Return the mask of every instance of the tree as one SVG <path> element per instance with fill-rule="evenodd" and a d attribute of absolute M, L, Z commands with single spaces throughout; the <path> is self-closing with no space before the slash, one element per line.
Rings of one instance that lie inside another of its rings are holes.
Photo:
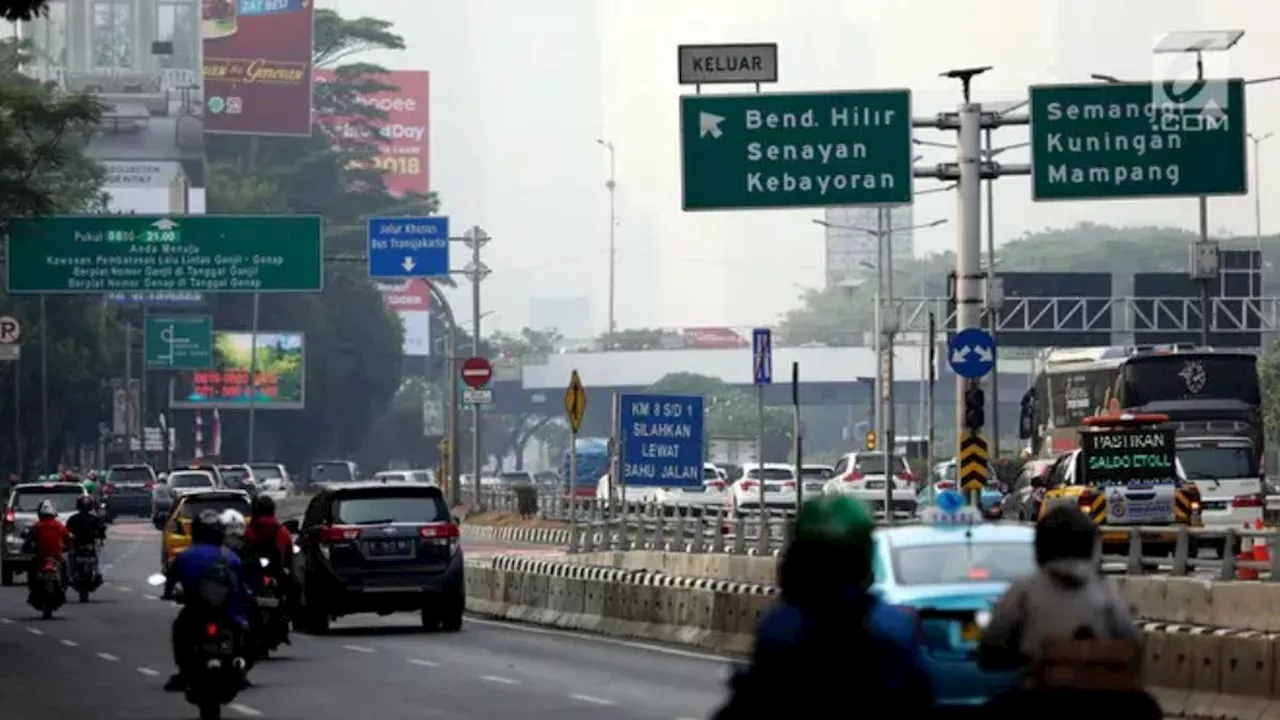
<path fill-rule="evenodd" d="M 47 332 L 41 333 L 39 303 L 35 298 L 6 297 L 6 312 L 22 322 L 24 361 L 0 363 L 0 397 L 17 399 L 4 403 L 9 412 L 21 417 L 21 425 L 14 428 L 12 416 L 0 420 L 11 429 L 0 438 L 0 455 L 8 469 L 52 466 L 68 447 L 94 444 L 103 414 L 103 382 L 116 368 L 123 369 L 123 333 L 113 311 L 104 308 L 98 297 L 59 297 L 46 300 Z M 99 119 L 100 109 L 95 100 L 83 95 L 68 95 L 19 73 L 29 48 L 26 44 L 11 39 L 0 41 L 0 130 L 0 218 L 27 217 L 59 213 L 103 211 L 102 168 L 85 156 L 84 149 Z M 38 359 L 46 349 L 48 361 L 48 405 L 49 447 L 42 448 L 41 415 L 42 378 Z M 40 345 L 47 335 L 48 347 Z M 49 456 L 39 457 L 46 448 Z M 15 447 L 15 434 L 21 439 Z"/>
<path fill-rule="evenodd" d="M 1181 229 L 1162 227 L 1117 227 L 1085 223 L 1068 228 L 1046 229 L 1026 234 L 1001 246 L 997 254 L 999 272 L 1110 272 L 1123 277 L 1142 272 L 1184 272 L 1187 267 L 1188 245 L 1196 239 L 1194 234 Z M 831 288 L 803 291 L 799 306 L 782 315 L 778 341 L 792 346 L 810 343 L 837 345 L 860 344 L 864 332 L 872 330 L 876 287 L 873 279 L 856 288 Z M 946 297 L 949 276 L 955 270 L 955 254 L 948 252 L 911 260 L 895 266 L 895 296 L 900 297 Z M 1264 237 L 1264 253 L 1280 253 L 1280 237 Z M 1274 287 L 1280 280 L 1280 269 L 1267 267 L 1264 287 Z"/>
<path fill-rule="evenodd" d="M 563 422 L 558 422 L 559 416 L 549 416 L 539 413 L 516 413 L 486 416 L 485 447 L 487 454 L 501 463 L 506 456 L 513 455 L 515 470 L 522 470 L 525 448 L 531 439 L 553 440 L 567 433 Z M 497 332 L 481 345 L 489 347 L 489 356 L 499 361 L 508 360 L 519 361 L 527 356 L 552 354 L 556 351 L 556 344 L 563 338 L 555 330 L 535 330 L 524 327 L 517 335 Z"/>
<path fill-rule="evenodd" d="M 1258 369 L 1260 386 L 1262 397 L 1263 419 L 1264 425 L 1267 429 L 1268 442 L 1280 436 L 1280 342 L 1277 342 L 1259 358 Z"/>
<path fill-rule="evenodd" d="M 21 20 L 31 20 L 40 15 L 47 14 L 49 0 L 3 0 L 0 4 L 0 16 L 11 23 Z"/>
<path fill-rule="evenodd" d="M 321 455 L 354 456 L 401 386 L 402 330 L 396 317 L 386 311 L 364 268 L 365 219 L 370 216 L 427 215 L 439 210 L 435 194 L 395 197 L 387 193 L 380 173 L 369 162 L 377 148 L 369 141 L 335 138 L 318 126 L 309 138 L 209 136 L 207 144 L 210 211 L 251 213 L 278 212 L 321 214 L 325 221 L 326 275 L 324 292 L 317 295 L 264 295 L 260 302 L 260 328 L 304 331 L 307 337 L 307 409 L 258 414 L 259 446 L 285 462 L 303 463 Z M 392 23 L 368 18 L 348 20 L 329 10 L 315 10 L 315 65 L 332 65 L 371 49 L 403 49 L 403 40 L 389 30 Z M 318 86 L 314 100 L 317 117 L 361 118 L 370 123 L 386 117 L 379 110 L 355 102 L 355 94 L 383 88 L 373 78 L 386 71 L 377 65 L 337 64 L 335 81 Z M 249 327 L 251 298 L 219 296 L 214 320 L 222 327 Z M 224 442 L 229 448 L 242 447 L 246 430 L 242 413 L 224 416 Z M 333 262 L 333 257 L 350 257 L 354 262 Z"/>

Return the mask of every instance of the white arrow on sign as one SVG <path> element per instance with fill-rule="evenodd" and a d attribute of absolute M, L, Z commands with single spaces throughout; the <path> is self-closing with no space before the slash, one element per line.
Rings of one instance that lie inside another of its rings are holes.
<path fill-rule="evenodd" d="M 402 263 L 401 262 L 401 267 L 407 272 L 412 272 L 416 265 L 412 257 L 405 257 Z"/>
<path fill-rule="evenodd" d="M 993 353 L 991 348 L 983 346 L 979 346 L 972 348 L 981 362 L 990 363 L 993 361 Z"/>
<path fill-rule="evenodd" d="M 178 227 L 177 222 L 167 218 L 163 218 L 153 223 L 152 222 L 152 227 L 162 231 L 167 231 Z"/>
<path fill-rule="evenodd" d="M 718 115 L 706 112 L 699 112 L 699 137 L 703 138 L 709 135 L 714 139 L 718 139 L 724 134 L 719 125 L 727 118 Z"/>
<path fill-rule="evenodd" d="M 961 364 L 965 363 L 971 350 L 968 346 L 957 347 L 953 352 L 951 359 L 951 364 Z"/>
<path fill-rule="evenodd" d="M 1203 108 L 1199 114 L 1204 118 L 1209 119 L 1219 119 L 1225 116 L 1225 113 L 1219 104 L 1213 98 L 1209 98 L 1204 104 Z"/>

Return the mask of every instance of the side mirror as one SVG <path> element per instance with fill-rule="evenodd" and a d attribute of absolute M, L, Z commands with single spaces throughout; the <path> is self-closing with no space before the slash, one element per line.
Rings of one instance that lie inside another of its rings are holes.
<path fill-rule="evenodd" d="M 300 524 L 298 519 L 291 519 L 286 521 L 281 525 L 292 535 L 296 535 L 300 534 Z"/>

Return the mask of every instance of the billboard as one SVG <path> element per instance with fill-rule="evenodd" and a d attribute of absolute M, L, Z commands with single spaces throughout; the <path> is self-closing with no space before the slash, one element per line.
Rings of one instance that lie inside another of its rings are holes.
<path fill-rule="evenodd" d="M 312 127 L 312 67 L 314 4 L 309 0 L 202 0 L 200 24 L 204 55 L 203 72 L 205 91 L 205 131 L 210 133 L 288 136 L 310 136 Z"/>
<path fill-rule="evenodd" d="M 1187 273 L 1139 273 L 1134 275 L 1134 293 L 1133 314 L 1135 329 L 1134 338 L 1135 344 L 1200 343 L 1202 319 L 1197 311 L 1185 312 L 1182 303 L 1155 304 L 1151 299 L 1195 299 L 1200 297 L 1200 283 L 1191 279 Z M 1255 250 L 1220 250 L 1219 255 L 1219 279 L 1210 283 L 1210 297 L 1222 300 L 1219 308 L 1225 316 L 1210 319 L 1223 329 L 1210 333 L 1209 344 L 1216 347 L 1243 349 L 1262 348 L 1262 319 L 1252 307 L 1247 307 L 1240 299 L 1260 297 L 1261 293 L 1262 254 Z"/>
<path fill-rule="evenodd" d="M 403 355 L 407 357 L 426 357 L 430 355 L 430 287 L 428 282 L 421 278 L 411 278 L 403 281 L 376 281 L 375 286 L 382 295 L 385 307 L 399 316 L 404 330 L 403 347 Z"/>
<path fill-rule="evenodd" d="M 401 196 L 410 193 L 427 193 L 429 188 L 429 73 L 425 71 L 397 70 L 364 78 L 396 89 L 367 94 L 356 94 L 355 102 L 381 110 L 386 118 L 372 122 L 373 127 L 363 127 L 347 118 L 317 116 L 317 123 L 340 139 L 367 140 L 376 132 L 381 140 L 373 164 L 384 173 L 385 186 L 390 195 Z M 331 82 L 335 74 L 332 70 L 316 69 L 315 83 Z"/>
<path fill-rule="evenodd" d="M 250 402 L 250 372 L 254 365 L 250 350 L 254 346 L 252 333 L 235 331 L 214 331 L 213 362 L 209 370 L 173 372 L 174 381 L 171 385 L 170 407 L 176 409 L 246 408 Z M 302 409 L 305 405 L 305 389 L 304 334 L 296 332 L 258 332 L 256 346 L 256 395 L 253 403 L 257 409 Z"/>
<path fill-rule="evenodd" d="M 1004 305 L 1000 315 L 996 340 L 1000 348 L 1085 347 L 1111 345 L 1112 310 L 1109 304 L 1112 293 L 1112 275 L 1108 273 L 1082 272 L 1068 273 L 1034 272 L 998 272 L 997 276 L 1003 281 Z M 949 301 L 949 339 L 954 333 L 955 301 Z M 1089 298 L 1081 303 L 1072 302 L 1070 298 Z M 954 289 L 954 273 L 948 282 Z"/>

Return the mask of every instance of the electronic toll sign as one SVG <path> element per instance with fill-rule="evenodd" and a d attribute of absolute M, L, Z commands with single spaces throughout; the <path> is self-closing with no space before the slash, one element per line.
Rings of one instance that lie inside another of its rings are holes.
<path fill-rule="evenodd" d="M 1154 428 L 1120 428 L 1104 431 L 1083 432 L 1081 436 L 1083 479 L 1085 485 L 1173 484 L 1177 483 L 1175 429 Z"/>

